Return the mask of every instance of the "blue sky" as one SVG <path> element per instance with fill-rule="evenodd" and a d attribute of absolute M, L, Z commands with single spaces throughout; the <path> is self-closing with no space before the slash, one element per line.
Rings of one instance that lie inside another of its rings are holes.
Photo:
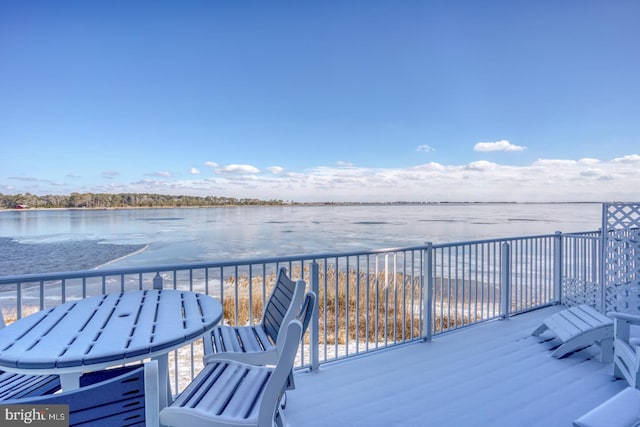
<path fill-rule="evenodd" d="M 0 5 L 0 193 L 65 194 L 73 192 L 143 192 L 311 201 L 601 201 L 640 200 L 640 1 L 523 1 L 75 1 L 2 1 Z"/>

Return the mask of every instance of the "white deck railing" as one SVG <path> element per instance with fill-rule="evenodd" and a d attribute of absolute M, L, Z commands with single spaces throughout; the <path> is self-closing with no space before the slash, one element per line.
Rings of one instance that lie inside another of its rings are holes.
<path fill-rule="evenodd" d="M 0 305 L 7 319 L 15 319 L 66 301 L 110 292 L 151 288 L 155 286 L 196 291 L 218 297 L 225 309 L 224 321 L 233 324 L 243 324 L 257 321 L 280 267 L 285 266 L 293 278 L 305 278 L 309 288 L 317 292 L 319 305 L 299 354 L 297 367 L 316 369 L 321 364 L 416 340 L 429 340 L 432 336 L 481 322 L 513 315 L 553 304 L 591 302 L 597 293 L 600 274 L 600 232 L 555 234 L 376 250 L 363 252 L 324 254 L 187 264 L 0 277 Z M 182 390 L 201 367 L 201 342 L 172 355 L 174 393 Z"/>

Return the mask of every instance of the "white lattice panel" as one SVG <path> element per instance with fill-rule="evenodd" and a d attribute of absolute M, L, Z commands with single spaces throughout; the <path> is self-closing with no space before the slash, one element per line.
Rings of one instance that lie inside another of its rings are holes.
<path fill-rule="evenodd" d="M 608 230 L 622 228 L 636 228 L 640 227 L 640 203 L 605 203 L 603 209 L 603 230 Z"/>
<path fill-rule="evenodd" d="M 606 311 L 626 312 L 636 314 L 640 313 L 640 286 L 636 283 L 628 283 L 612 286 L 606 288 L 605 302 L 607 307 Z"/>
<path fill-rule="evenodd" d="M 601 295 L 598 283 L 575 278 L 565 278 L 563 281 L 563 295 L 564 299 L 563 304 L 569 306 L 585 304 L 595 307 L 600 307 Z"/>
<path fill-rule="evenodd" d="M 608 203 L 603 206 L 603 224 L 602 231 L 605 237 L 603 246 L 604 276 L 605 289 L 604 293 L 605 303 L 605 311 L 640 312 L 640 203 Z"/>

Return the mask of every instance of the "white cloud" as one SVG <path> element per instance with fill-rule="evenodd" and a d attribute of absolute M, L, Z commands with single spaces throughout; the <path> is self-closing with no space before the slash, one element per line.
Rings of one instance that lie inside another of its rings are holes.
<path fill-rule="evenodd" d="M 424 145 L 419 145 L 416 149 L 416 151 L 421 152 L 432 152 L 436 150 L 430 146 L 426 144 L 422 144 Z"/>
<path fill-rule="evenodd" d="M 201 172 L 198 168 L 192 167 L 190 169 L 190 174 L 195 175 L 199 175 Z"/>
<path fill-rule="evenodd" d="M 273 174 L 276 175 L 282 174 L 284 172 L 284 168 L 283 168 L 279 166 L 272 166 L 267 168 L 267 170 Z"/>
<path fill-rule="evenodd" d="M 500 140 L 495 142 L 480 142 L 476 143 L 474 147 L 474 151 L 484 152 L 503 151 L 522 151 L 526 149 L 526 147 L 516 145 L 512 144 L 507 140 Z"/>
<path fill-rule="evenodd" d="M 600 177 L 603 175 L 603 171 L 599 169 L 584 169 L 580 174 L 585 177 Z"/>
<path fill-rule="evenodd" d="M 550 168 L 561 167 L 572 167 L 578 165 L 578 162 L 574 160 L 556 159 L 539 159 L 533 163 L 533 166 L 550 167 Z"/>
<path fill-rule="evenodd" d="M 259 169 L 251 165 L 243 164 L 230 164 L 225 166 L 211 161 L 205 162 L 205 166 L 211 168 L 214 173 L 219 175 L 232 174 L 247 175 L 260 173 Z"/>
<path fill-rule="evenodd" d="M 467 165 L 465 168 L 469 170 L 475 170 L 479 171 L 490 170 L 495 169 L 498 165 L 494 163 L 486 161 L 476 161 L 478 162 L 473 162 Z"/>
<path fill-rule="evenodd" d="M 634 155 L 636 154 L 632 155 L 628 155 L 618 158 L 613 159 L 613 162 L 622 163 L 640 163 L 640 155 Z"/>
<path fill-rule="evenodd" d="M 600 163 L 600 160 L 591 158 L 585 158 L 578 160 L 578 163 L 588 165 L 596 165 Z"/>
<path fill-rule="evenodd" d="M 429 171 L 427 170 L 436 171 L 443 171 L 447 168 L 445 166 L 439 163 L 435 162 L 430 162 L 416 167 L 412 169 L 424 170 Z"/>
<path fill-rule="evenodd" d="M 349 162 L 341 161 L 339 161 L 336 163 L 338 167 L 343 167 L 347 168 L 355 166 L 354 165 L 353 163 Z"/>
<path fill-rule="evenodd" d="M 231 164 L 221 168 L 222 173 L 239 174 L 256 174 L 260 172 L 260 170 L 254 166 L 243 164 Z"/>

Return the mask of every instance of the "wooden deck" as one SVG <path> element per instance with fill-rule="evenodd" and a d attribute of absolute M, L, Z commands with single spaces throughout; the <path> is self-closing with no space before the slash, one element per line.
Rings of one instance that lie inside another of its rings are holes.
<path fill-rule="evenodd" d="M 558 311 L 562 307 L 552 307 L 513 317 L 505 321 L 495 321 L 437 337 L 431 342 L 411 344 L 324 366 L 317 373 L 297 372 L 297 389 L 288 393 L 288 404 L 285 412 L 289 426 L 303 427 L 326 426 L 491 426 L 531 426 L 550 427 L 570 426 L 573 420 L 626 387 L 625 380 L 614 380 L 612 364 L 598 362 L 599 349 L 592 346 L 561 359 L 551 358 L 551 350 L 561 343 L 546 333 L 536 338 L 529 334 L 548 316 Z"/>

